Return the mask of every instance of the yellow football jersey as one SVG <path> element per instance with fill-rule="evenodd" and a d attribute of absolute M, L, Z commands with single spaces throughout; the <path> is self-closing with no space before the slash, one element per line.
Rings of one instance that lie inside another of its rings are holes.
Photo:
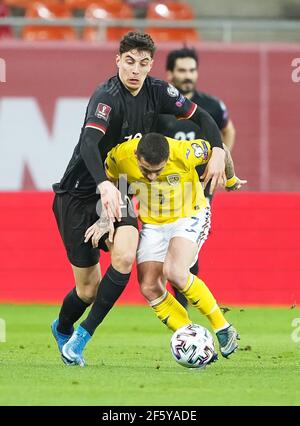
<path fill-rule="evenodd" d="M 180 218 L 191 216 L 203 208 L 207 207 L 208 203 L 204 195 L 203 190 L 194 166 L 207 163 L 211 154 L 211 146 L 207 141 L 199 139 L 190 141 L 180 141 L 170 138 L 165 138 L 168 139 L 170 155 L 165 167 L 155 181 L 151 182 L 143 175 L 138 166 L 138 162 L 135 153 L 140 139 L 136 138 L 120 144 L 115 147 L 108 153 L 105 165 L 106 172 L 109 178 L 113 180 L 117 180 L 122 177 L 127 180 L 129 187 L 128 193 L 136 196 L 139 202 L 139 217 L 143 223 L 154 224 L 163 224 L 172 222 Z"/>

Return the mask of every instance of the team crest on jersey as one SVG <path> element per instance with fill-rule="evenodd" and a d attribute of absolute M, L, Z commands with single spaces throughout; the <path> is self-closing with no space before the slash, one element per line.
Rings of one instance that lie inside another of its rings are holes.
<path fill-rule="evenodd" d="M 191 145 L 194 151 L 194 153 L 195 157 L 200 158 L 202 157 L 205 160 L 207 160 L 208 156 L 208 149 L 205 143 L 201 142 L 200 144 L 196 143 L 192 143 Z"/>
<path fill-rule="evenodd" d="M 167 92 L 169 95 L 169 96 L 173 97 L 177 97 L 179 96 L 179 92 L 173 85 L 169 84 L 167 88 Z"/>
<path fill-rule="evenodd" d="M 102 118 L 107 121 L 111 110 L 111 107 L 105 104 L 101 103 L 100 102 L 97 106 L 95 113 L 95 116 L 99 118 Z"/>
<path fill-rule="evenodd" d="M 180 181 L 180 175 L 178 174 L 171 174 L 166 177 L 169 184 L 170 185 L 174 186 L 178 184 Z"/>

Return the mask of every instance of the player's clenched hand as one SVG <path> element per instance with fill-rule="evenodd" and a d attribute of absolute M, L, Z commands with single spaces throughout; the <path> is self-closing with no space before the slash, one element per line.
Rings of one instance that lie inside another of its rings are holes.
<path fill-rule="evenodd" d="M 201 179 L 204 179 L 203 185 L 205 190 L 207 184 L 211 179 L 210 194 L 214 194 L 213 193 L 217 186 L 221 186 L 224 187 L 226 183 L 225 166 L 225 152 L 222 148 L 214 147 L 212 151 L 212 154 L 204 173 L 201 177 Z"/>
<path fill-rule="evenodd" d="M 121 207 L 122 201 L 121 194 L 114 184 L 107 180 L 99 184 L 98 187 L 100 192 L 102 204 L 106 210 L 108 216 L 113 223 L 116 218 L 119 222 L 121 219 Z"/>
<path fill-rule="evenodd" d="M 232 191 L 239 190 L 243 185 L 247 183 L 247 180 L 242 180 L 237 177 L 238 176 L 233 176 L 233 177 L 227 180 L 226 185 L 225 187 L 226 191 Z"/>
<path fill-rule="evenodd" d="M 104 234 L 109 233 L 108 238 L 110 242 L 113 242 L 114 231 L 114 227 L 113 223 L 108 217 L 106 214 L 102 214 L 100 218 L 90 227 L 86 230 L 85 234 L 85 238 L 84 243 L 88 242 L 91 238 L 91 241 L 93 248 L 97 248 L 98 246 L 99 241 Z"/>

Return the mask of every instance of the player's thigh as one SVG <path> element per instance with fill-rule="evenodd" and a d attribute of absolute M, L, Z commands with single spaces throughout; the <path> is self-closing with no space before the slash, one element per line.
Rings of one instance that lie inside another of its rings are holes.
<path fill-rule="evenodd" d="M 113 267 L 117 270 L 122 273 L 129 273 L 135 260 L 138 243 L 138 231 L 136 227 L 129 225 L 118 227 L 115 231 L 113 243 L 106 242 L 110 251 L 111 257 L 111 262 Z"/>
<path fill-rule="evenodd" d="M 149 261 L 151 262 L 143 262 L 138 264 L 137 268 L 138 276 L 138 280 L 140 285 L 140 289 L 143 295 L 150 301 L 152 301 L 162 296 L 165 291 L 166 281 L 163 275 L 163 262 Z"/>
<path fill-rule="evenodd" d="M 142 228 L 140 234 L 140 238 L 137 253 L 137 264 L 145 262 L 162 262 L 163 264 L 167 252 L 169 239 L 169 225 L 155 225 L 145 224 Z"/>
<path fill-rule="evenodd" d="M 123 198 L 122 216 L 121 221 L 114 222 L 115 231 L 113 243 L 109 243 L 106 238 L 106 244 L 109 249 L 111 256 L 111 262 L 113 267 L 118 271 L 122 273 L 129 273 L 131 270 L 135 260 L 138 243 L 138 222 L 131 201 L 128 197 Z"/>
<path fill-rule="evenodd" d="M 138 280 L 140 284 L 141 284 L 148 281 L 149 282 L 156 282 L 160 280 L 162 280 L 163 274 L 163 263 L 161 262 L 151 261 L 147 261 L 139 264 L 138 264 L 137 268 Z"/>
<path fill-rule="evenodd" d="M 100 265 L 98 262 L 96 265 L 89 267 L 83 267 L 85 268 L 74 266 L 76 265 L 71 265 L 72 267 L 74 277 L 76 285 L 82 286 L 86 286 L 94 284 L 99 284 L 99 283 L 101 279 L 101 272 Z"/>
<path fill-rule="evenodd" d="M 211 210 L 209 206 L 208 206 L 193 216 L 179 219 L 176 225 L 172 230 L 171 234 L 170 241 L 174 238 L 179 237 L 183 238 L 194 243 L 198 246 L 199 251 L 207 238 L 209 233 L 211 221 Z M 176 243 L 174 241 L 173 245 Z M 178 243 L 175 244 L 178 245 Z M 172 245 L 169 246 L 172 247 Z"/>
<path fill-rule="evenodd" d="M 180 271 L 187 271 L 194 262 L 196 257 L 198 253 L 198 247 L 197 243 L 186 238 L 182 237 L 175 237 L 170 240 L 168 249 L 165 260 L 165 264 L 164 271 L 168 271 L 166 275 L 169 278 L 170 273 L 168 272 L 173 270 Z"/>
<path fill-rule="evenodd" d="M 164 274 L 170 281 L 175 276 L 184 280 L 184 276 L 197 259 L 199 251 L 207 237 L 210 227 L 210 208 L 208 207 L 194 216 L 180 219 L 174 224 L 167 253 L 164 264 Z"/>

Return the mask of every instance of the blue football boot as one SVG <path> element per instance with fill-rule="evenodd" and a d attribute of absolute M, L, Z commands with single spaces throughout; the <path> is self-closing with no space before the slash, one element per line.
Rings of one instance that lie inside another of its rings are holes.
<path fill-rule="evenodd" d="M 70 365 L 78 365 L 84 367 L 86 364 L 82 354 L 85 347 L 88 342 L 91 338 L 91 335 L 83 327 L 79 326 L 74 332 L 69 340 L 65 344 L 62 348 L 62 356 L 67 360 Z"/>
<path fill-rule="evenodd" d="M 52 322 L 51 326 L 51 330 L 54 337 L 57 343 L 59 351 L 61 354 L 62 359 L 64 363 L 68 365 L 70 364 L 62 355 L 62 348 L 65 343 L 71 338 L 72 334 L 67 335 L 62 333 L 57 330 L 58 321 L 60 320 L 56 319 Z"/>

